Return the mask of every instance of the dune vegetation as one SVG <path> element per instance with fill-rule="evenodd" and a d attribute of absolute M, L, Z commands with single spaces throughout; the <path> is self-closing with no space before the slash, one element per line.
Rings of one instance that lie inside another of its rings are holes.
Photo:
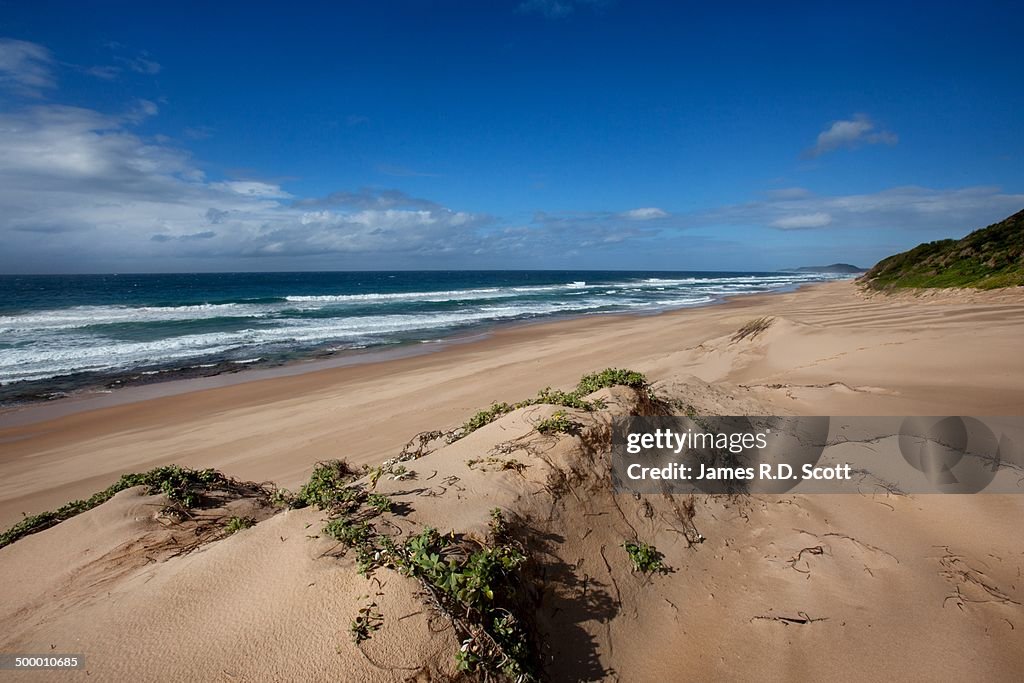
<path fill-rule="evenodd" d="M 973 232 L 959 240 L 949 239 L 920 244 L 911 250 L 886 257 L 858 279 L 871 289 L 882 290 L 901 288 L 964 288 L 989 289 L 1024 286 L 1024 211 L 1020 211 L 1004 220 Z"/>

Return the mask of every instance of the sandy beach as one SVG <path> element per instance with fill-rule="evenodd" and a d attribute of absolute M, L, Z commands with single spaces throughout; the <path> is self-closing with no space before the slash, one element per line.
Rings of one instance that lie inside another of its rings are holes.
<path fill-rule="evenodd" d="M 10 525 L 24 513 L 34 513 L 92 493 L 127 471 L 138 471 L 166 463 L 222 469 L 242 478 L 294 486 L 304 480 L 315 461 L 342 457 L 357 465 L 377 463 L 395 454 L 417 432 L 458 425 L 470 414 L 495 402 L 521 400 L 545 386 L 568 388 L 584 373 L 610 366 L 636 368 L 654 379 L 691 374 L 707 382 L 725 385 L 785 413 L 836 415 L 1024 415 L 1024 356 L 1018 352 L 1024 324 L 1024 298 L 1017 292 L 893 298 L 865 298 L 851 282 L 811 286 L 795 293 L 734 298 L 727 304 L 650 316 L 595 317 L 501 329 L 487 340 L 447 347 L 433 354 L 307 373 L 140 401 L 0 430 L 0 524 Z M 728 336 L 749 319 L 774 316 L 776 323 L 749 348 L 728 344 Z M 55 406 L 33 407 L 43 415 Z"/>
<path fill-rule="evenodd" d="M 1024 681 L 1024 95 L 1023 3 L 754 5 L 586 0 L 319 3 L 299 10 L 230 1 L 214 4 L 5 3 L 0 39 L 0 683 L 573 683 L 957 681 Z"/>
<path fill-rule="evenodd" d="M 421 479 L 413 483 L 380 480 L 380 490 L 414 509 L 393 523 L 405 530 L 425 523 L 441 529 L 485 529 L 488 509 L 499 505 L 527 522 L 543 564 L 537 627 L 546 668 L 553 680 L 667 680 L 678 676 L 855 679 L 871 675 L 922 679 L 953 676 L 1010 681 L 1024 663 L 1024 559 L 1015 528 L 1023 507 L 1017 496 L 773 496 L 701 499 L 687 529 L 698 529 L 703 542 L 696 546 L 679 532 L 677 502 L 653 495 L 649 502 L 613 496 L 604 471 L 574 436 L 525 450 L 525 473 L 482 471 L 465 463 L 526 436 L 550 405 L 521 410 L 415 462 Z M 645 317 L 597 317 L 501 329 L 488 338 L 420 356 L 247 382 L 43 419 L 0 429 L 0 525 L 103 489 L 123 473 L 170 463 L 219 469 L 236 478 L 297 487 L 317 461 L 340 457 L 355 465 L 375 465 L 393 456 L 420 431 L 452 428 L 493 401 L 519 401 L 545 386 L 570 389 L 582 374 L 612 365 L 643 371 L 659 390 L 710 414 L 893 415 L 1024 415 L 1024 295 L 1016 290 L 909 297 L 865 296 L 853 282 L 835 282 L 783 294 L 737 297 L 726 304 Z M 130 551 L 158 532 L 144 498 L 127 491 L 93 511 L 0 550 L 0 577 L 7 586 L 0 611 L 8 630 L 2 649 L 84 651 L 103 681 L 118 676 L 159 681 L 161 673 L 204 680 L 262 680 L 338 676 L 343 680 L 446 680 L 456 642 L 450 630 L 432 634 L 432 619 L 408 580 L 391 573 L 374 587 L 350 569 L 352 557 L 337 558 L 326 539 L 308 540 L 322 514 L 310 509 L 280 513 L 249 530 L 182 557 L 136 559 Z M 631 573 L 619 546 L 631 533 L 656 539 L 674 573 L 645 579 Z M 387 626 L 360 651 L 343 633 L 362 596 L 376 590 Z M 604 389 L 612 414 L 628 411 L 636 397 Z M 762 316 L 772 319 L 763 333 L 736 341 L 737 329 Z M 580 417 L 589 426 L 607 419 L 596 414 Z M 569 483 L 555 494 L 554 475 Z"/>

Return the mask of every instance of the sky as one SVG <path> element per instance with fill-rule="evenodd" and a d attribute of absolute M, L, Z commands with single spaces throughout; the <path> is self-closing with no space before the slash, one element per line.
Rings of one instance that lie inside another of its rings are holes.
<path fill-rule="evenodd" d="M 1024 208 L 1024 62 L 1019 49 L 1024 7 L 1019 3 L 714 3 L 593 0 L 425 0 L 295 4 L 59 2 L 0 2 L 0 273 L 463 269 L 769 270 L 842 261 L 864 266 L 924 241 L 964 235 Z"/>

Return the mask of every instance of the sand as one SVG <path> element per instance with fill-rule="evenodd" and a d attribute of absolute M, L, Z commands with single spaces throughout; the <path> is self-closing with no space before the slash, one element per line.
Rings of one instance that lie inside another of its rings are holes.
<path fill-rule="evenodd" d="M 491 507 L 507 509 L 527 533 L 537 580 L 536 630 L 545 671 L 552 680 L 786 679 L 795 677 L 1016 680 L 1024 663 L 1024 548 L 1017 528 L 1024 502 L 1019 496 L 808 496 L 698 497 L 692 521 L 672 498 L 613 496 L 608 479 L 607 454 L 588 446 L 613 416 L 638 409 L 632 391 L 604 389 L 608 410 L 574 416 L 585 426 L 582 436 L 543 437 L 532 426 L 555 410 L 547 405 L 523 409 L 414 462 L 414 481 L 380 480 L 379 489 L 410 508 L 391 522 L 405 534 L 428 525 L 483 535 Z M 924 415 L 1024 415 L 1024 294 L 1017 292 L 888 297 L 863 295 L 852 282 L 813 286 L 794 293 L 737 298 L 724 305 L 647 317 L 604 317 L 507 328 L 482 341 L 446 347 L 434 354 L 244 383 L 70 414 L 0 429 L 0 525 L 99 490 L 123 473 L 168 463 L 217 468 L 237 478 L 298 486 L 318 460 L 337 458 L 376 466 L 423 430 L 450 428 L 493 401 L 517 401 L 548 385 L 568 389 L 584 373 L 614 365 L 644 371 L 660 391 L 709 414 Z M 418 598 L 413 581 L 384 569 L 370 582 L 354 573 L 353 560 L 317 534 L 324 514 L 310 509 L 282 512 L 249 529 L 185 555 L 137 561 L 164 533 L 152 516 L 160 501 L 132 489 L 90 512 L 0 550 L 1 651 L 84 652 L 93 680 L 449 680 L 453 675 L 454 633 Z M 646 538 L 664 552 L 671 575 L 633 574 L 620 544 L 628 538 Z M 368 598 L 378 601 L 386 625 L 359 648 L 348 639 L 348 623 Z M 498 451 L 523 462 L 522 472 L 469 465 L 471 461 Z M 737 331 L 761 316 L 772 320 L 764 331 L 737 340 Z"/>

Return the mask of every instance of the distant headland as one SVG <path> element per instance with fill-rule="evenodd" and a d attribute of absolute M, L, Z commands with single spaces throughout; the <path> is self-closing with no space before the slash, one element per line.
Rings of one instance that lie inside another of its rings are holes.
<path fill-rule="evenodd" d="M 868 269 L 845 263 L 836 263 L 831 265 L 819 266 L 804 266 L 785 270 L 784 272 L 809 273 L 830 273 L 853 274 L 864 273 Z"/>

